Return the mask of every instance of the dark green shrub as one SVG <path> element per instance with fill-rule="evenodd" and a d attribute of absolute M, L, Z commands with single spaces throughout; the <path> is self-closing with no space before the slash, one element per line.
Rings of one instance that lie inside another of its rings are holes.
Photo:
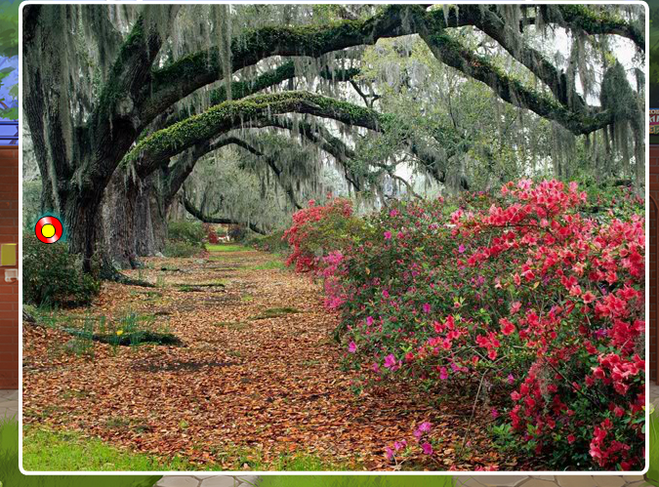
<path fill-rule="evenodd" d="M 165 245 L 164 255 L 168 257 L 182 257 L 184 258 L 191 257 L 203 251 L 206 238 L 207 238 L 207 232 L 202 222 L 196 221 L 191 221 L 184 220 L 168 222 L 168 238 Z"/>
<path fill-rule="evenodd" d="M 245 238 L 247 234 L 245 227 L 238 225 L 232 225 L 229 230 L 228 234 L 232 241 L 237 242 L 242 242 Z"/>
<path fill-rule="evenodd" d="M 48 244 L 41 243 L 33 233 L 26 233 L 23 239 L 23 284 L 24 302 L 28 304 L 66 307 L 88 305 L 100 291 L 100 281 L 92 275 L 83 272 L 80 258 L 69 253 L 67 244 L 63 242 Z"/>
<path fill-rule="evenodd" d="M 202 248 L 207 235 L 202 222 L 182 220 L 183 221 L 171 221 L 168 225 L 168 239 L 174 241 L 182 241 L 196 246 Z"/>
<path fill-rule="evenodd" d="M 244 245 L 259 250 L 276 253 L 285 253 L 290 252 L 290 248 L 286 240 L 283 239 L 284 230 L 278 230 L 264 236 L 263 235 L 253 234 L 245 238 L 243 242 Z"/>
<path fill-rule="evenodd" d="M 203 246 L 190 243 L 185 241 L 175 240 L 168 240 L 165 244 L 164 254 L 166 257 L 179 258 L 187 258 L 192 257 L 202 251 L 203 251 Z"/>

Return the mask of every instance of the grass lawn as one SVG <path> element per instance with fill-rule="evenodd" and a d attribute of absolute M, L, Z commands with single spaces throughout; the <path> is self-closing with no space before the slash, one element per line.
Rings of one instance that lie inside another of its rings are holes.
<path fill-rule="evenodd" d="M 75 432 L 57 432 L 26 426 L 24 439 L 23 466 L 27 471 L 161 471 L 170 470 L 175 471 L 196 470 L 196 468 L 181 460 L 176 459 L 168 462 L 163 462 L 150 455 L 133 453 L 118 449 L 97 438 L 85 438 Z M 131 482 L 121 485 L 132 486 Z M 114 477 L 118 479 L 126 477 Z M 16 438 L 18 433 L 16 429 Z"/>
<path fill-rule="evenodd" d="M 649 469 L 646 475 L 649 480 L 652 481 L 652 485 L 659 485 L 659 412 L 654 411 L 650 414 L 649 421 L 650 446 L 649 459 L 650 464 Z"/>
<path fill-rule="evenodd" d="M 27 427 L 25 431 L 23 459 L 24 468 L 29 471 L 197 471 L 201 470 L 216 471 L 223 470 L 219 463 L 201 466 L 188 463 L 185 459 L 176 458 L 168 461 L 161 460 L 151 455 L 140 453 L 132 453 L 112 446 L 99 438 L 86 438 L 75 432 L 69 431 L 65 432 Z M 259 450 L 236 447 L 236 450 L 226 453 L 239 453 L 237 462 L 229 470 L 239 472 L 246 463 L 254 471 L 273 469 L 280 471 L 358 470 L 362 467 L 358 464 L 339 464 L 329 463 L 315 456 L 299 452 L 282 455 L 275 461 L 274 465 L 263 465 Z"/>
<path fill-rule="evenodd" d="M 13 419 L 0 420 L 0 481 L 3 487 L 68 487 L 93 485 L 95 487 L 151 487 L 162 477 L 158 476 L 114 476 L 110 477 L 90 476 L 25 476 L 18 469 L 18 423 Z"/>
<path fill-rule="evenodd" d="M 234 252 L 249 251 L 254 250 L 237 244 L 206 244 L 206 249 L 210 252 Z"/>

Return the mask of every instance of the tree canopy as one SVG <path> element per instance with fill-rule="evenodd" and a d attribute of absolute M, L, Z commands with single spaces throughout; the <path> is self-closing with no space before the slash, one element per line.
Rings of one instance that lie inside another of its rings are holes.
<path fill-rule="evenodd" d="M 326 193 L 351 194 L 366 207 L 386 205 L 391 198 L 412 198 L 465 189 L 484 191 L 522 175 L 594 180 L 629 179 L 640 189 L 643 185 L 645 12 L 639 5 L 468 5 L 407 5 L 29 5 L 24 12 L 25 115 L 42 186 L 41 209 L 61 216 L 69 230 L 71 250 L 83 253 L 88 261 L 110 238 L 121 241 L 114 257 L 121 263 L 134 253 L 153 252 L 158 248 L 137 249 L 145 231 L 158 232 L 172 204 L 183 204 L 199 217 L 242 223 L 266 231 L 285 225 L 290 214 L 309 198 L 322 198 Z M 119 232 L 116 219 L 127 222 Z"/>

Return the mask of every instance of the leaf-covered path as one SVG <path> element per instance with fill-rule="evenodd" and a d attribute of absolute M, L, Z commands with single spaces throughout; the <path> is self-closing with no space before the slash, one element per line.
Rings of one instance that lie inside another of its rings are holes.
<path fill-rule="evenodd" d="M 466 456 L 457 454 L 473 404 L 468 399 L 445 395 L 434 407 L 402 386 L 369 388 L 356 395 L 353 389 L 355 373 L 341 368 L 342 347 L 330 338 L 339 318 L 323 309 L 321 287 L 307 276 L 291 273 L 271 254 L 227 246 L 203 259 L 149 259 L 147 268 L 131 274 L 159 285 L 154 289 L 107 283 L 93 309 L 66 313 L 75 320 L 90 314 L 114 319 L 130 311 L 151 315 L 183 342 L 183 346 L 142 345 L 138 347 L 116 347 L 94 342 L 94 358 L 65 353 L 72 336 L 50 327 L 26 326 L 24 333 L 24 421 L 42 427 L 73 430 L 100 437 L 127 449 L 170 457 L 177 454 L 205 468 L 262 470 L 273 469 L 394 469 L 384 458 L 384 447 L 404 438 L 410 442 L 415 424 L 429 420 L 436 425 L 433 437 L 443 440 L 433 459 L 424 458 L 423 468 L 443 470 L 454 464 L 460 470 L 495 464 L 502 470 L 524 469 L 511 458 L 503 459 L 492 447 L 482 426 L 491 419 L 485 408 L 478 408 Z"/>

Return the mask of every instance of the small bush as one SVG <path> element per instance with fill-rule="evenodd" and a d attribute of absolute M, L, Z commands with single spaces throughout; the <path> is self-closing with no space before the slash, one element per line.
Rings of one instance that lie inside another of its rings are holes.
<path fill-rule="evenodd" d="M 293 216 L 293 226 L 285 231 L 282 238 L 286 240 L 292 248 L 292 252 L 287 261 L 287 265 L 295 265 L 296 271 L 301 272 L 318 270 L 321 266 L 323 258 L 348 247 L 364 232 L 363 221 L 352 215 L 353 210 L 351 200 L 336 198 L 331 200 L 325 206 L 319 206 L 311 199 L 308 207 L 297 212 Z"/>
<path fill-rule="evenodd" d="M 228 234 L 232 241 L 237 242 L 242 242 L 246 238 L 247 232 L 243 226 L 239 225 L 232 225 L 228 232 Z"/>
<path fill-rule="evenodd" d="M 213 225 L 204 222 L 203 226 L 206 232 L 206 238 L 208 243 L 213 244 L 217 244 L 219 243 L 219 239 L 217 234 Z"/>
<path fill-rule="evenodd" d="M 283 230 L 279 230 L 264 236 L 255 234 L 247 237 L 243 243 L 247 246 L 263 251 L 277 253 L 286 253 L 290 252 L 290 248 L 287 242 L 283 237 L 284 232 Z"/>
<path fill-rule="evenodd" d="M 197 221 L 175 221 L 169 222 L 168 229 L 168 239 L 172 241 L 179 241 L 186 242 L 197 247 L 202 248 L 205 240 L 207 236 L 207 232 L 202 222 Z"/>
<path fill-rule="evenodd" d="M 88 305 L 100 291 L 100 281 L 93 276 L 83 272 L 81 260 L 76 256 L 69 253 L 67 245 L 60 242 L 48 245 L 41 243 L 33 233 L 26 233 L 23 240 L 23 281 L 24 302 L 28 304 L 66 307 Z"/>
<path fill-rule="evenodd" d="M 187 258 L 191 257 L 202 251 L 204 248 L 185 241 L 173 240 L 168 240 L 165 245 L 164 254 L 167 257 L 178 258 L 176 257 Z"/>

